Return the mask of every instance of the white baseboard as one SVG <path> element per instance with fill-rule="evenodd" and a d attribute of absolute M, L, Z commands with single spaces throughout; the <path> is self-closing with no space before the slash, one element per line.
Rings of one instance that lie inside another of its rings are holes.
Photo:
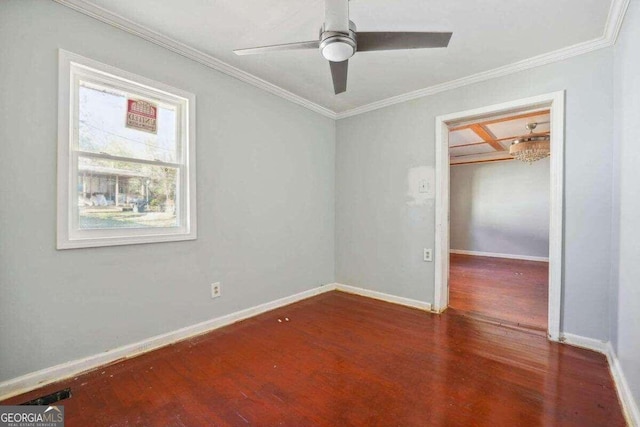
<path fill-rule="evenodd" d="M 608 364 L 627 423 L 630 427 L 640 427 L 640 410 L 632 394 L 617 357 L 610 342 L 605 342 L 598 340 L 568 333 L 562 333 L 560 341 L 563 343 L 595 351 L 604 354 L 607 358 Z"/>
<path fill-rule="evenodd" d="M 338 283 L 332 283 L 233 313 L 160 335 L 98 354 L 58 365 L 31 373 L 0 383 L 0 401 L 54 382 L 66 379 L 121 359 L 133 357 L 224 326 L 327 292 L 335 290 L 429 311 L 433 308 L 430 303 Z M 618 360 L 609 343 L 564 332 L 560 338 L 563 343 L 596 351 L 606 355 L 625 415 L 630 426 L 640 426 L 640 412 L 631 392 Z"/>
<path fill-rule="evenodd" d="M 608 342 L 586 337 L 568 333 L 561 333 L 559 342 L 563 343 L 578 347 L 595 351 L 607 355 L 607 350 Z"/>
<path fill-rule="evenodd" d="M 338 283 L 336 283 L 336 290 L 349 293 L 393 303 L 423 310 L 430 311 L 432 307 L 431 303 L 421 301 L 392 295 L 384 293 L 347 285 Z"/>
<path fill-rule="evenodd" d="M 287 297 L 266 303 L 193 325 L 146 339 L 84 358 L 71 361 L 37 371 L 12 379 L 0 383 L 0 400 L 24 393 L 42 386 L 69 378 L 110 363 L 142 354 L 237 322 L 326 292 L 337 290 L 407 306 L 430 311 L 432 304 L 336 283 L 331 283 Z"/>
<path fill-rule="evenodd" d="M 153 337 L 101 353 L 40 370 L 9 380 L 0 383 L 0 400 L 8 398 L 54 382 L 66 379 L 121 359 L 129 358 L 222 327 L 317 295 L 326 292 L 336 290 L 336 284 L 332 283 L 315 288 L 290 296 L 256 306 L 203 322 Z"/>
<path fill-rule="evenodd" d="M 549 262 L 549 257 L 543 257 L 523 255 L 506 254 L 486 252 L 451 249 L 449 252 L 452 254 L 457 254 L 477 256 L 491 257 L 512 259 L 534 261 L 545 262 Z"/>
<path fill-rule="evenodd" d="M 640 427 L 640 409 L 632 394 L 631 390 L 625 376 L 619 361 L 612 347 L 611 343 L 607 343 L 606 355 L 608 360 L 611 373 L 615 383 L 618 395 L 622 405 L 627 424 L 632 427 Z"/>

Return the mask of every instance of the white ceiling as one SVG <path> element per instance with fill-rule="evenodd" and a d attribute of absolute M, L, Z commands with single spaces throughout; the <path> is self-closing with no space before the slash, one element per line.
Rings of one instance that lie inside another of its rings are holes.
<path fill-rule="evenodd" d="M 384 99 L 480 73 L 603 36 L 611 1 L 601 0 L 357 0 L 350 0 L 350 17 L 361 31 L 454 31 L 448 49 L 431 49 L 383 52 L 360 52 L 350 60 L 347 92 L 334 96 L 328 64 L 317 51 L 293 51 L 242 57 L 234 55 L 232 49 L 317 39 L 324 13 L 324 0 L 265 0 L 259 1 L 215 0 L 89 0 L 88 2 L 214 57 L 310 101 L 338 113 Z"/>
<path fill-rule="evenodd" d="M 478 143 L 484 140 L 470 129 L 462 129 L 460 130 L 450 132 L 449 139 L 449 146 L 452 147 L 463 145 Z"/>

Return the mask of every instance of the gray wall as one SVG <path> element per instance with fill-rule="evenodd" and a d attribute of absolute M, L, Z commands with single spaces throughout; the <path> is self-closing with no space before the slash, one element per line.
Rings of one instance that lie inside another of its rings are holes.
<path fill-rule="evenodd" d="M 563 61 L 395 105 L 338 121 L 336 151 L 336 278 L 339 282 L 424 301 L 433 301 L 434 285 L 434 263 L 423 262 L 422 248 L 434 247 L 434 207 L 433 198 L 422 204 L 410 203 L 406 196 L 408 175 L 414 167 L 434 167 L 435 116 L 566 89 L 565 201 L 562 330 L 583 336 L 606 340 L 609 334 L 609 311 L 608 296 L 610 275 L 612 159 L 610 146 L 613 116 L 613 49 L 604 49 Z"/>
<path fill-rule="evenodd" d="M 334 200 L 335 122 L 317 114 L 50 1 L 0 1 L 0 144 L 0 181 L 2 197 L 0 204 L 0 381 L 46 367 L 93 354 L 325 284 L 334 282 Z M 55 228 L 57 124 L 57 48 L 65 49 L 197 94 L 197 133 L 198 241 L 62 251 L 55 250 Z M 223 297 L 210 300 L 210 282 L 222 280 Z"/>
<path fill-rule="evenodd" d="M 615 48 L 615 117 L 614 134 L 617 160 L 615 173 L 614 196 L 619 205 L 615 212 L 613 232 L 614 250 L 615 257 L 613 265 L 614 270 L 612 292 L 614 296 L 612 307 L 612 328 L 613 343 L 622 369 L 635 399 L 636 405 L 640 408 L 640 212 L 640 193 L 638 185 L 638 166 L 640 162 L 640 58 L 640 2 L 633 0 L 629 6 L 618 42 Z"/>
<path fill-rule="evenodd" d="M 485 252 L 502 254 L 549 257 L 550 160 L 546 158 L 531 164 L 515 161 L 455 165 L 450 168 L 450 249 Z"/>

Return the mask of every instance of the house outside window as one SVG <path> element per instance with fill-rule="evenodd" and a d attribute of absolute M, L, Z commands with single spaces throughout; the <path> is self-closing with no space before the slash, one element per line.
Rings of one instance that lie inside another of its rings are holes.
<path fill-rule="evenodd" d="M 60 50 L 60 67 L 58 175 L 58 249 L 188 240 L 196 239 L 195 194 L 195 97 L 190 93 Z"/>

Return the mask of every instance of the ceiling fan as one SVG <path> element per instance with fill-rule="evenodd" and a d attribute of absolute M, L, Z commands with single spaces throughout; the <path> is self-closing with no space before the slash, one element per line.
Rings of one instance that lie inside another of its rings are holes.
<path fill-rule="evenodd" d="M 349 20 L 349 5 L 348 0 L 325 0 L 325 21 L 320 31 L 319 40 L 233 50 L 235 54 L 240 55 L 260 54 L 278 51 L 290 50 L 319 49 L 323 57 L 329 61 L 335 94 L 346 92 L 348 61 L 356 52 L 447 47 L 452 34 L 451 32 L 357 32 L 355 24 Z"/>

